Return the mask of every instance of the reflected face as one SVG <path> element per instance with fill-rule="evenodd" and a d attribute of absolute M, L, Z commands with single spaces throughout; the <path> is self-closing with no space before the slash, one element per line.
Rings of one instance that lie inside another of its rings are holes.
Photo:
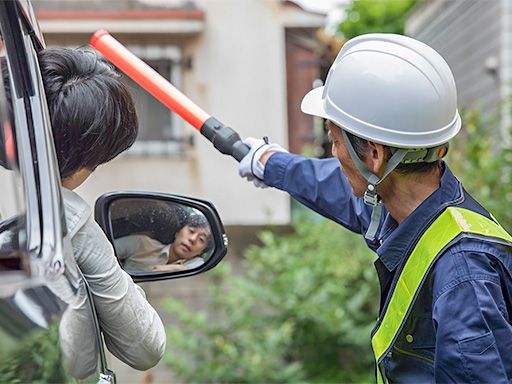
<path fill-rule="evenodd" d="M 178 256 L 179 259 L 189 260 L 201 254 L 205 249 L 208 243 L 208 238 L 210 234 L 209 228 L 205 227 L 194 227 L 186 225 L 176 233 L 174 242 L 172 244 L 172 248 L 174 255 Z"/>
<path fill-rule="evenodd" d="M 333 156 L 337 158 L 341 166 L 342 171 L 346 177 L 352 189 L 352 193 L 356 196 L 359 197 L 363 196 L 367 186 L 367 182 L 366 181 L 359 172 L 352 159 L 348 151 L 340 128 L 330 121 L 327 121 L 328 135 L 331 142 L 331 151 Z"/>

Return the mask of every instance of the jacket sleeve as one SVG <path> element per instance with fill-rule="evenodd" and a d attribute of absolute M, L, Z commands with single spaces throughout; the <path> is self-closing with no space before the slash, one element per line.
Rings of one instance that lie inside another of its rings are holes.
<path fill-rule="evenodd" d="M 90 287 L 107 348 L 118 358 L 135 369 L 144 370 L 151 368 L 159 362 L 165 350 L 166 338 L 164 327 L 161 320 L 156 312 L 146 299 L 144 291 L 138 286 L 134 284 L 130 276 L 120 268 L 116 259 L 111 245 L 101 229 L 90 217 L 73 237 L 72 242 L 73 249 L 77 263 Z"/>
<path fill-rule="evenodd" d="M 491 270 L 492 262 L 484 253 L 472 252 L 461 252 L 465 255 L 448 254 L 444 256 L 458 271 L 458 278 L 442 288 L 438 297 L 434 297 L 433 312 L 434 326 L 436 330 L 435 361 L 434 369 L 436 382 L 469 382 L 508 383 L 512 375 L 512 358 L 509 351 L 512 334 L 512 329 L 507 320 L 506 303 L 500 280 L 499 274 Z M 468 267 L 468 259 L 479 260 L 488 265 L 477 271 Z"/>
<path fill-rule="evenodd" d="M 340 165 L 337 159 L 333 158 L 325 159 L 312 159 L 288 153 L 279 152 L 272 155 L 266 164 L 264 174 L 264 182 L 268 185 L 287 192 L 298 201 L 323 216 L 332 220 L 357 233 L 365 233 L 368 227 L 371 214 L 371 208 L 365 205 L 362 199 L 354 196 L 350 185 L 341 171 Z"/>
<path fill-rule="evenodd" d="M 130 250 L 134 251 L 133 250 L 135 244 L 133 240 L 133 236 L 129 236 L 125 236 L 118 238 L 114 239 L 115 254 L 119 259 L 124 261 L 124 260 L 128 259 L 131 254 Z"/>

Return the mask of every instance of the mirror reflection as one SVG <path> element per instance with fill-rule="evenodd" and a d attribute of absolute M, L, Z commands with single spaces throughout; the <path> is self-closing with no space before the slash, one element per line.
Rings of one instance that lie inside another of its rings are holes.
<path fill-rule="evenodd" d="M 180 271 L 197 268 L 206 262 L 213 253 L 214 247 L 210 224 L 205 216 L 197 209 L 173 202 L 139 198 L 135 199 L 131 198 L 118 200 L 112 203 L 110 215 L 113 228 L 114 246 L 116 254 L 123 268 L 129 272 L 165 272 Z"/>

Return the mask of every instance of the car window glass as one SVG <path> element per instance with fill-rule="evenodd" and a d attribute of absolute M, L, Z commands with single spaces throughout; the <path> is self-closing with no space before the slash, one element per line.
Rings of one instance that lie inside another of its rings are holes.
<path fill-rule="evenodd" d="M 0 270 L 22 269 L 21 263 L 22 257 L 26 250 L 26 233 L 25 214 L 24 195 L 22 179 L 16 164 L 16 148 L 14 128 L 10 112 L 13 108 L 8 104 L 11 99 L 9 95 L 11 87 L 6 55 L 2 38 L 0 34 L 0 70 L 2 75 L 0 79 L 0 185 L 2 193 L 0 195 Z"/>

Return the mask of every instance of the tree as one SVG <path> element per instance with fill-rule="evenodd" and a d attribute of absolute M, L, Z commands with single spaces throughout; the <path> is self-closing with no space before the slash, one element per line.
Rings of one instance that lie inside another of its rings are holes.
<path fill-rule="evenodd" d="M 342 32 L 345 38 L 349 39 L 362 34 L 378 32 L 387 33 L 396 33 L 403 34 L 406 16 L 407 12 L 415 5 L 416 0 L 353 0 L 346 10 L 347 17 L 338 27 L 339 31 Z"/>

